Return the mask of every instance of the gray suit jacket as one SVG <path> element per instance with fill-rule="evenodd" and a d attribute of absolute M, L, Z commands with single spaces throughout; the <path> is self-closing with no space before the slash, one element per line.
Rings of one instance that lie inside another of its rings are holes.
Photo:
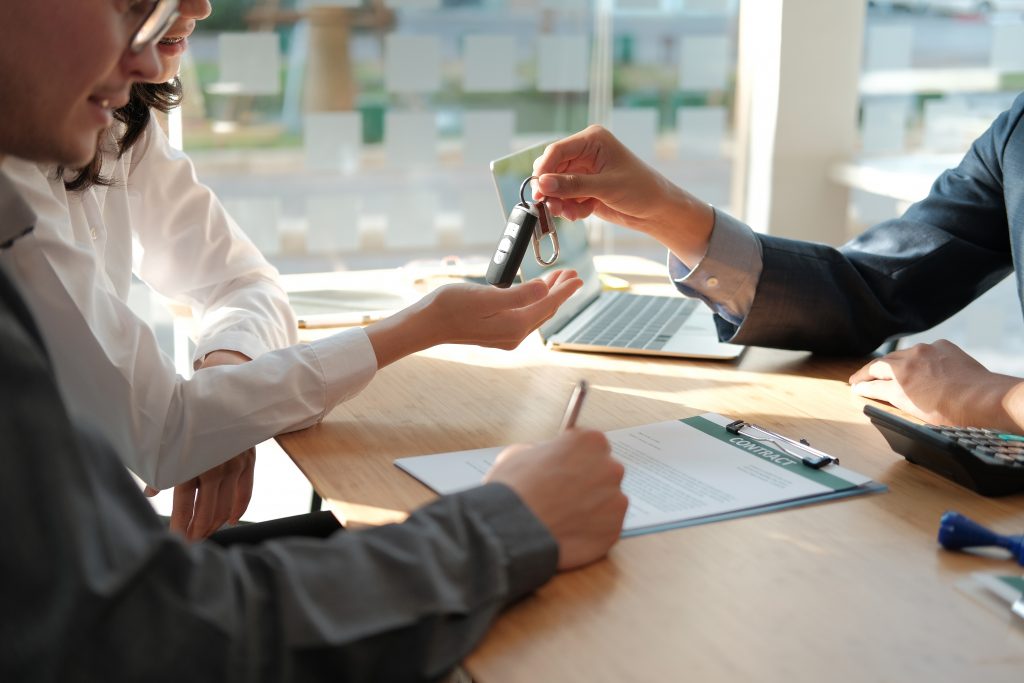
<path fill-rule="evenodd" d="M 958 167 L 944 172 L 934 184 L 928 197 L 910 208 L 902 217 L 879 224 L 840 248 L 761 235 L 764 266 L 752 308 L 739 328 L 718 318 L 720 337 L 736 343 L 785 348 L 796 348 L 835 354 L 862 354 L 871 352 L 887 339 L 928 329 L 954 314 L 1014 271 L 1019 294 L 1024 280 L 1021 261 L 1024 242 L 1024 94 L 975 142 Z"/>

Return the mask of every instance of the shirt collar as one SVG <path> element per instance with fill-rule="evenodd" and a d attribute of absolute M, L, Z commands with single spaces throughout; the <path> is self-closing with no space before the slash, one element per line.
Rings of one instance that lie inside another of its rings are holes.
<path fill-rule="evenodd" d="M 0 251 L 11 247 L 16 240 L 32 231 L 36 220 L 36 215 L 29 206 L 19 194 L 11 180 L 0 169 Z"/>

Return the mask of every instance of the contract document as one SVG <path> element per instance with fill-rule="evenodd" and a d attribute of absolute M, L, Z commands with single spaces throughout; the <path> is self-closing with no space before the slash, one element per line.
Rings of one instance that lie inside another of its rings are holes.
<path fill-rule="evenodd" d="M 630 500 L 622 535 L 626 536 L 720 520 L 831 499 L 885 490 L 885 486 L 835 463 L 819 469 L 806 465 L 797 446 L 728 431 L 724 427 L 734 421 L 718 414 L 708 413 L 693 417 L 606 432 L 615 458 L 625 466 L 623 490 Z M 398 459 L 396 465 L 441 495 L 478 486 L 503 446 Z"/>

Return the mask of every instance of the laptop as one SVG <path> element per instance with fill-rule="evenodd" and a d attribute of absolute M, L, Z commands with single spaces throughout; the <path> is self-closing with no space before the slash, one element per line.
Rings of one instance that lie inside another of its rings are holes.
<path fill-rule="evenodd" d="M 560 249 L 559 259 L 549 267 L 539 266 L 530 248 L 522 262 L 521 275 L 524 280 L 533 279 L 552 269 L 576 269 L 583 281 L 583 286 L 539 330 L 543 340 L 551 348 L 561 350 L 715 359 L 732 359 L 742 354 L 744 346 L 719 342 L 711 310 L 700 301 L 679 295 L 661 296 L 602 290 L 583 223 L 558 217 L 555 222 Z M 532 175 L 533 162 L 542 154 L 546 144 L 539 144 L 492 161 L 490 167 L 504 217 L 519 200 L 519 189 L 524 179 Z M 541 243 L 546 258 L 551 247 L 549 239 L 544 238 Z"/>

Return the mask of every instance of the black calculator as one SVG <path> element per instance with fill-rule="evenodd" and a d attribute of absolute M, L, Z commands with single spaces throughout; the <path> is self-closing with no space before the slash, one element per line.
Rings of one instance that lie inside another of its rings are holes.
<path fill-rule="evenodd" d="M 985 496 L 1002 496 L 1024 491 L 1024 437 L 975 427 L 952 427 L 917 424 L 870 405 L 865 405 L 864 412 L 883 435 L 893 450 L 902 455 L 909 461 L 927 468 Z"/>

